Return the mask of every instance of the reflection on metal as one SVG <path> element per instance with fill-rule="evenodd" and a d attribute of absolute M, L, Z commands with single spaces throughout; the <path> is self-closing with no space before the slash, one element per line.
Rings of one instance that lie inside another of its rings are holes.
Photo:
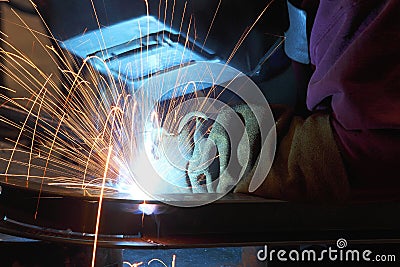
<path fill-rule="evenodd" d="M 150 204 L 144 203 L 139 205 L 139 210 L 143 212 L 145 215 L 149 215 L 153 214 L 156 210 L 157 209 L 157 205 L 153 204 Z"/>
<path fill-rule="evenodd" d="M 34 242 L 38 242 L 38 240 L 23 238 L 15 236 L 3 234 L 0 234 L 0 245 L 1 243 L 2 242 L 19 243 Z"/>

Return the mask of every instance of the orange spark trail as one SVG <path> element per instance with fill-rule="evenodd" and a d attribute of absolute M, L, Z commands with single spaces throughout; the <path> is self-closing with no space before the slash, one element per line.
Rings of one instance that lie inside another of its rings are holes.
<path fill-rule="evenodd" d="M 201 52 L 203 52 L 204 47 L 207 41 L 209 35 L 214 24 L 214 22 L 215 20 L 220 7 L 222 0 L 219 0 L 219 2 L 215 12 L 211 23 L 205 38 L 201 49 Z"/>
<path fill-rule="evenodd" d="M 13 149 L 6 168 L 5 173 L 6 175 L 8 174 L 11 163 L 18 144 L 23 132 L 23 130 L 26 126 L 29 118 L 32 113 L 38 99 L 43 90 L 46 90 L 46 85 L 48 81 L 48 79 L 45 84 L 43 86 L 37 97 L 35 98 L 34 103 L 28 113 L 23 124 L 16 141 L 15 142 L 14 149 Z M 6 177 L 6 183 L 7 181 L 7 176 Z M 51 75 L 49 78 L 50 79 Z"/>
<path fill-rule="evenodd" d="M 31 33 L 32 35 L 36 40 L 42 47 L 46 47 L 44 45 L 39 39 L 36 34 L 34 34 L 31 28 L 26 23 L 22 18 L 15 10 L 11 8 L 11 10 L 18 19 L 23 23 L 27 30 L 28 29 Z M 45 50 L 46 52 L 54 63 L 57 64 L 57 62 L 55 58 L 48 52 L 50 51 Z M 35 9 L 37 12 L 36 6 L 30 1 Z M 56 40 L 53 36 L 51 37 L 55 40 Z M 40 14 L 38 11 L 37 14 Z M 43 22 L 45 21 L 43 20 L 42 20 Z"/>
<path fill-rule="evenodd" d="M 50 161 L 51 155 L 53 151 L 54 147 L 56 143 L 57 136 L 60 131 L 60 129 L 65 118 L 66 113 L 64 113 L 59 123 L 55 135 L 54 133 L 54 138 L 52 142 L 50 150 L 49 150 L 44 169 L 43 177 L 41 182 L 38 199 L 35 213 L 34 217 L 35 221 L 37 219 L 38 211 L 40 200 L 40 198 L 42 191 L 44 183 L 44 179 L 45 179 L 48 166 L 48 165 Z"/>
<path fill-rule="evenodd" d="M 98 236 L 100 221 L 101 212 L 102 208 L 102 204 L 103 200 L 105 183 L 107 175 L 110 160 L 111 156 L 111 152 L 113 151 L 113 146 L 110 146 L 108 152 L 103 178 L 100 195 L 99 198 L 98 210 L 97 215 L 95 232 L 94 243 L 93 251 L 92 256 L 92 262 L 91 266 L 94 267 L 95 265 L 96 252 L 97 248 Z"/>
<path fill-rule="evenodd" d="M 175 10 L 176 0 L 174 0 L 172 10 L 171 16 L 170 27 L 172 30 L 174 16 Z M 171 38 L 171 30 L 169 33 L 169 38 Z"/>
<path fill-rule="evenodd" d="M 167 12 L 168 4 L 168 0 L 166 0 L 165 3 L 164 18 L 164 20 L 163 25 L 164 23 L 163 32 L 163 40 L 164 38 L 166 23 Z"/>
<path fill-rule="evenodd" d="M 150 34 L 150 16 L 149 5 L 148 0 L 145 0 L 146 9 L 147 21 L 147 29 L 146 46 L 146 61 L 148 64 L 149 60 L 149 52 Z M 143 71 L 142 73 L 142 80 L 144 80 Z M 142 62 L 142 72 L 143 70 L 143 66 L 144 64 Z M 142 51 L 141 52 L 142 54 Z"/>
<path fill-rule="evenodd" d="M 92 0 L 90 0 L 94 14 L 100 34 L 103 44 L 103 47 L 106 49 L 100 49 L 102 55 L 104 58 L 104 52 L 106 52 L 107 53 L 105 41 L 101 27 L 100 21 L 99 21 L 96 9 L 94 3 L 94 1 Z"/>
<path fill-rule="evenodd" d="M 182 30 L 184 20 L 187 6 L 187 2 L 186 0 L 182 14 L 182 18 L 181 20 L 179 32 L 177 41 L 179 44 L 180 37 Z"/>
<path fill-rule="evenodd" d="M 230 56 L 227 61 L 226 64 L 229 64 L 235 54 L 250 33 L 257 23 L 268 9 L 269 8 L 271 4 L 275 2 L 275 0 L 272 0 L 272 1 L 268 3 L 261 13 L 259 15 L 252 25 L 251 25 L 249 29 L 245 31 L 244 35 L 239 41 L 236 45 Z"/>
<path fill-rule="evenodd" d="M 39 106 L 39 109 L 37 113 L 36 120 L 34 127 L 34 131 L 33 131 L 31 144 L 29 156 L 28 168 L 26 181 L 28 182 L 30 175 L 32 159 L 34 147 L 34 142 L 35 140 L 38 123 L 39 123 L 40 113 L 42 109 L 44 99 L 47 92 L 46 86 L 47 80 L 45 84 L 44 83 L 44 88 L 45 90 Z M 51 78 L 52 74 L 49 76 L 49 80 Z"/>
<path fill-rule="evenodd" d="M 231 54 L 228 59 L 225 63 L 225 66 L 228 66 L 230 62 L 233 58 L 247 37 L 258 22 L 268 9 L 275 0 L 271 0 L 273 1 L 269 2 L 258 16 L 257 18 L 249 28 L 247 28 L 240 38 L 238 42 L 235 46 Z M 223 73 L 225 69 L 226 68 L 223 68 L 217 77 L 216 80 L 218 80 Z M 230 84 L 235 81 L 238 76 L 235 77 L 235 78 L 231 80 L 229 84 Z M 220 93 L 216 99 L 220 96 L 225 89 L 223 89 Z M 207 95 L 209 96 L 213 90 L 210 90 L 209 94 Z M 224 87 L 228 89 L 228 85 Z"/>

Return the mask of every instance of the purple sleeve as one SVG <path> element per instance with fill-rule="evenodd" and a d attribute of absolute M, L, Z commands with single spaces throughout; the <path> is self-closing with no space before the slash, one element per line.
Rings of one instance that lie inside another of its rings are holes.
<path fill-rule="evenodd" d="M 322 104 L 330 100 L 330 105 L 338 121 L 347 130 L 364 129 L 380 129 L 389 128 L 400 129 L 400 0 L 321 0 L 320 4 L 312 31 L 310 43 L 310 55 L 312 63 L 316 65 L 316 69 L 310 81 L 308 90 L 307 101 L 308 108 L 311 110 L 323 108 Z"/>

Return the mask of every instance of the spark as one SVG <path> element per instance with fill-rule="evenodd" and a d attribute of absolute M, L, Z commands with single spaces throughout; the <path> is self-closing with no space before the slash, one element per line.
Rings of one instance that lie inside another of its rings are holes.
<path fill-rule="evenodd" d="M 228 59 L 226 63 L 227 65 L 231 61 L 234 56 L 245 40 L 250 33 L 264 14 L 269 8 L 271 5 L 271 4 L 275 2 L 275 0 L 273 0 L 269 2 L 260 13 L 256 19 L 246 31 L 245 31 L 240 39 L 237 44 L 236 44 L 234 49 Z"/>
<path fill-rule="evenodd" d="M 111 146 L 110 146 L 107 158 L 106 165 L 104 170 L 104 174 L 102 183 L 101 190 L 99 198 L 98 210 L 97 214 L 95 230 L 94 243 L 92 259 L 92 267 L 96 266 L 95 265 L 95 261 L 96 255 L 97 244 L 99 229 L 101 212 L 102 208 L 102 204 L 104 195 L 104 188 L 108 170 L 108 166 L 110 161 L 111 153 L 113 151 L 113 147 Z"/>
<path fill-rule="evenodd" d="M 201 51 L 203 51 L 208 38 L 212 28 L 214 24 L 214 22 L 217 16 L 218 12 L 219 11 L 222 0 L 219 0 L 219 2 L 214 14 L 213 18 L 210 24 L 210 26 L 208 30 L 202 46 Z"/>
<path fill-rule="evenodd" d="M 32 164 L 32 158 L 34 155 L 34 139 L 32 139 L 31 144 L 31 146 L 29 156 L 28 167 L 27 176 L 26 180 L 28 181 L 29 180 L 30 172 Z M 45 100 L 45 95 L 47 90 L 44 90 L 43 96 L 41 99 L 40 105 L 39 106 L 38 115 L 36 118 L 36 120 L 34 125 L 33 134 L 31 135 L 35 136 L 36 134 L 38 124 L 39 120 L 39 115 L 41 111 L 43 104 L 44 98 Z M 46 80 L 45 85 L 44 83 L 43 89 L 46 89 L 46 84 L 51 77 L 51 75 L 50 75 L 48 80 Z M 39 91 L 39 95 L 40 97 L 40 93 Z"/>
<path fill-rule="evenodd" d="M 168 4 L 168 0 L 165 0 L 165 5 L 164 16 L 164 20 L 163 24 L 164 26 L 163 33 L 163 37 L 164 37 L 166 22 L 167 14 Z"/>
<path fill-rule="evenodd" d="M 183 25 L 185 18 L 186 11 L 187 5 L 187 1 L 185 1 L 184 7 L 181 20 L 179 30 L 178 41 L 179 43 L 180 36 L 182 32 Z"/>
<path fill-rule="evenodd" d="M 170 27 L 172 30 L 173 24 L 174 14 L 175 12 L 176 0 L 174 0 L 173 3 L 172 11 L 171 16 Z M 169 39 L 170 37 L 171 31 L 169 34 Z"/>

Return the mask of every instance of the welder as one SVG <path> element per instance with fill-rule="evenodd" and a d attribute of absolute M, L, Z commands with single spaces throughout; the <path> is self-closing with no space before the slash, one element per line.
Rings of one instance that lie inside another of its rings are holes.
<path fill-rule="evenodd" d="M 388 199 L 397 197 L 400 190 L 400 181 L 397 156 L 400 152 L 400 51 L 398 47 L 400 40 L 400 2 L 396 0 L 334 0 L 288 0 L 288 7 L 291 26 L 286 33 L 285 52 L 292 60 L 300 85 L 305 84 L 307 88 L 306 103 L 308 112 L 298 109 L 299 115 L 284 106 L 271 106 L 275 115 L 278 137 L 278 145 L 272 167 L 264 182 L 254 193 L 263 197 L 301 201 L 336 201 Z M 251 169 L 236 187 L 234 191 L 247 193 L 251 175 Z M 215 126 L 209 136 L 220 142 L 224 137 L 224 133 Z M 224 151 L 219 151 L 220 157 L 224 157 Z M 257 153 L 257 149 L 250 148 L 252 153 Z"/>

